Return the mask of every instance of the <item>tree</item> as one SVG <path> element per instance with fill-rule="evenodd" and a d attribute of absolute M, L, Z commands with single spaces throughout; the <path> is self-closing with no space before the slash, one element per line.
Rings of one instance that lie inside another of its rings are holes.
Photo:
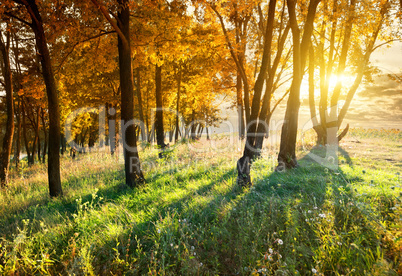
<path fill-rule="evenodd" d="M 288 9 L 290 26 L 292 34 L 293 48 L 293 76 L 288 100 L 281 135 L 280 150 L 278 156 L 278 165 L 277 170 L 282 170 L 288 168 L 292 168 L 298 165 L 296 157 L 296 143 L 298 124 L 298 115 L 300 104 L 300 89 L 305 67 L 311 35 L 313 31 L 314 21 L 318 4 L 322 0 L 312 0 L 309 2 L 307 14 L 304 24 L 302 38 L 301 35 L 301 29 L 298 22 L 296 12 L 296 0 L 287 0 L 287 5 Z"/>
<path fill-rule="evenodd" d="M 126 184 L 131 187 L 136 187 L 145 181 L 141 170 L 139 157 L 137 149 L 137 143 L 134 122 L 134 84 L 132 66 L 132 59 L 130 41 L 130 8 L 128 0 L 118 0 L 117 24 L 113 21 L 105 7 L 99 4 L 96 0 L 91 0 L 99 9 L 118 34 L 118 43 L 119 61 L 120 77 L 121 99 L 121 119 L 125 170 Z"/>
<path fill-rule="evenodd" d="M 42 74 L 46 87 L 46 92 L 48 101 L 49 123 L 49 136 L 53 138 L 49 141 L 48 154 L 48 170 L 49 192 L 51 197 L 61 196 L 63 194 L 61 185 L 60 174 L 60 159 L 59 155 L 60 141 L 60 117 L 58 93 L 53 70 L 43 22 L 42 18 L 35 0 L 24 0 L 18 1 L 8 1 L 8 2 L 12 8 L 15 2 L 20 7 L 25 7 L 26 10 L 31 22 L 28 21 L 15 15 L 12 10 L 4 13 L 6 16 L 13 17 L 30 27 L 34 31 L 37 53 L 38 57 L 41 63 Z M 21 10 L 17 8 L 16 11 Z"/>
<path fill-rule="evenodd" d="M 0 160 L 0 187 L 5 187 L 8 183 L 8 178 L 9 164 L 12 147 L 14 130 L 14 111 L 12 74 L 11 70 L 10 61 L 10 40 L 11 35 L 9 30 L 6 33 L 6 41 L 4 41 L 3 35 L 0 30 L 0 50 L 2 57 L 2 70 L 4 82 L 4 86 L 6 93 L 7 120 L 6 126 L 6 130 L 5 135 L 3 139 L 3 145 Z"/>
<path fill-rule="evenodd" d="M 336 137 L 352 100 L 365 75 L 370 74 L 369 61 L 371 53 L 378 48 L 399 38 L 398 32 L 386 27 L 391 26 L 394 16 L 391 17 L 392 1 L 372 1 L 368 2 L 352 0 L 346 1 L 335 0 L 326 2 L 320 15 L 323 19 L 318 31 L 318 39 L 312 41 L 310 50 L 309 65 L 309 106 L 314 129 L 317 134 L 317 143 L 321 145 L 338 143 L 347 133 L 349 125 Z M 315 102 L 315 80 L 319 76 L 320 99 L 317 112 Z M 345 78 L 346 74 L 350 78 L 354 77 L 353 84 L 349 86 Z M 340 106 L 340 98 L 347 96 L 344 104 Z M 381 38 L 384 42 L 375 46 L 377 39 Z M 347 11 L 343 17 L 338 16 L 341 11 Z M 315 69 L 318 65 L 319 74 L 315 74 Z M 332 109 L 328 112 L 328 103 Z M 337 106 L 341 107 L 339 112 Z"/>

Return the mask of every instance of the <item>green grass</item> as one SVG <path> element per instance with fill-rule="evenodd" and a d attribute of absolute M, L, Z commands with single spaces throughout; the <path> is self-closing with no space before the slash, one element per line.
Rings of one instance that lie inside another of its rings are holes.
<path fill-rule="evenodd" d="M 317 275 L 397 275 L 402 273 L 402 226 L 400 162 L 400 142 L 397 138 L 387 139 L 387 135 L 380 137 L 395 163 L 360 150 L 358 145 L 374 143 L 378 137 L 354 130 L 347 140 L 341 144 L 343 151 L 339 158 L 340 166 L 335 172 L 312 162 L 300 151 L 301 167 L 284 173 L 273 173 L 274 151 L 266 149 L 261 158 L 254 163 L 252 169 L 253 187 L 241 190 L 236 184 L 235 162 L 240 155 L 238 144 L 221 151 L 197 152 L 194 148 L 206 147 L 206 140 L 189 146 L 185 144 L 174 146 L 166 159 L 158 160 L 156 150 L 149 148 L 140 152 L 147 182 L 144 186 L 133 189 L 125 187 L 122 161 L 103 153 L 80 154 L 75 161 L 64 156 L 62 174 L 65 197 L 58 199 L 49 199 L 46 181 L 46 168 L 41 165 L 23 169 L 19 174 L 13 173 L 11 186 L 0 195 L 0 274 L 9 275 L 136 275 L 151 274 L 174 275 L 258 274 L 263 275 L 312 275 L 315 270 Z M 217 145 L 222 149 L 229 141 L 222 137 Z M 359 139 L 360 143 L 353 143 L 354 139 Z"/>

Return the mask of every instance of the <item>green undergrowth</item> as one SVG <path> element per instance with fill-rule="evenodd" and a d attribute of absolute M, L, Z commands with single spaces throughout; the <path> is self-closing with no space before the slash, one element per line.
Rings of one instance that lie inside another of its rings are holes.
<path fill-rule="evenodd" d="M 300 168 L 280 173 L 272 171 L 270 152 L 265 151 L 260 159 L 254 162 L 252 168 L 253 187 L 244 189 L 236 185 L 235 161 L 240 153 L 227 153 L 199 152 L 185 143 L 171 148 L 165 159 L 159 159 L 157 150 L 148 148 L 140 152 L 147 183 L 131 190 L 124 185 L 123 165 L 120 160 L 105 153 L 90 153 L 78 156 L 76 161 L 64 156 L 62 169 L 64 197 L 50 200 L 47 194 L 46 169 L 41 165 L 25 169 L 19 174 L 14 173 L 10 187 L 0 194 L 0 275 L 157 275 L 251 275 L 397 275 L 402 273 L 401 259 L 402 241 L 401 180 L 397 165 L 384 170 L 380 160 L 367 160 L 367 164 L 360 163 L 357 156 L 339 158 L 340 168 L 332 171 L 313 162 L 307 157 L 300 159 Z"/>

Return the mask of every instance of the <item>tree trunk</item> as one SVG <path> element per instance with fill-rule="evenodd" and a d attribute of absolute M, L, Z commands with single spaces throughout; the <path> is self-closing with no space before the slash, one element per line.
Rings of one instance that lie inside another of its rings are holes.
<path fill-rule="evenodd" d="M 60 172 L 60 158 L 59 154 L 60 144 L 60 117 L 58 93 L 57 89 L 51 64 L 51 60 L 43 26 L 43 22 L 36 4 L 35 0 L 30 0 L 25 2 L 25 5 L 32 20 L 31 26 L 35 34 L 36 45 L 41 62 L 42 70 L 47 93 L 49 114 L 49 137 L 51 137 L 49 142 L 48 167 L 49 193 L 51 197 L 61 196 L 63 194 L 61 185 Z"/>
<path fill-rule="evenodd" d="M 141 83 L 140 72 L 141 70 L 139 66 L 136 70 L 136 79 L 137 79 L 136 83 L 138 104 L 139 106 L 139 113 L 140 123 L 141 139 L 142 141 L 146 141 L 146 134 L 144 122 L 144 116 L 142 99 L 141 90 Z"/>
<path fill-rule="evenodd" d="M 252 103 L 249 123 L 247 121 L 246 142 L 243 155 L 237 162 L 237 166 L 238 176 L 237 181 L 239 186 L 248 186 L 252 185 L 250 175 L 250 170 L 251 162 L 254 158 L 257 152 L 255 146 L 256 131 L 258 126 L 258 118 L 260 111 L 262 90 L 264 85 L 265 78 L 269 64 L 272 39 L 274 16 L 276 4 L 276 0 L 272 0 L 269 2 L 268 17 L 268 21 L 266 30 L 264 47 L 260 70 L 254 86 L 254 95 Z"/>
<path fill-rule="evenodd" d="M 311 44 L 309 48 L 309 83 L 309 102 L 310 116 L 313 124 L 313 128 L 315 131 L 317 135 L 317 144 L 324 145 L 326 144 L 326 132 L 325 132 L 323 127 L 319 124 L 316 111 L 315 100 L 315 84 L 314 80 L 315 74 L 314 75 L 315 63 L 315 57 L 313 45 Z"/>
<path fill-rule="evenodd" d="M 18 109 L 16 119 L 17 117 L 17 131 L 16 144 L 16 148 L 14 156 L 15 162 L 16 170 L 19 171 L 20 160 L 21 144 L 21 103 L 19 98 L 18 101 Z"/>
<path fill-rule="evenodd" d="M 164 142 L 164 132 L 163 117 L 162 84 L 162 67 L 157 65 L 155 67 L 155 91 L 156 105 L 155 124 L 157 143 L 159 149 L 163 151 L 166 145 Z M 159 156 L 162 157 L 162 155 L 160 152 Z"/>
<path fill-rule="evenodd" d="M 195 122 L 195 111 L 193 107 L 192 112 L 192 119 L 191 128 L 190 132 L 191 132 L 190 136 L 192 140 L 195 140 L 196 138 L 196 130 L 197 124 Z M 194 102 L 193 105 L 194 107 Z"/>
<path fill-rule="evenodd" d="M 117 133 L 116 128 L 116 109 L 115 107 L 111 105 L 108 109 L 108 127 L 109 143 L 110 151 L 111 155 L 114 155 L 116 148 L 116 144 L 117 140 L 116 137 Z"/>
<path fill-rule="evenodd" d="M 26 152 L 27 156 L 28 164 L 30 164 L 31 156 L 30 152 L 29 143 L 27 135 L 27 128 L 26 119 L 25 102 L 24 104 L 23 99 L 21 96 L 21 104 L 22 122 L 22 127 L 24 142 Z"/>
<path fill-rule="evenodd" d="M 131 187 L 135 187 L 145 181 L 140 167 L 140 162 L 137 148 L 137 144 L 135 132 L 135 127 L 133 123 L 134 117 L 134 87 L 132 67 L 130 40 L 130 19 L 129 0 L 119 0 L 118 23 L 118 27 L 124 37 L 118 36 L 118 44 L 119 60 L 120 76 L 121 98 L 121 116 L 123 149 L 125 165 L 126 184 Z"/>
<path fill-rule="evenodd" d="M 36 127 L 37 146 L 37 150 L 38 162 L 41 162 L 41 149 L 40 132 L 40 107 L 38 107 L 37 110 Z"/>
<path fill-rule="evenodd" d="M 21 144 L 21 97 L 18 96 L 18 93 L 16 93 L 16 98 L 18 102 L 16 113 L 17 124 L 16 143 L 16 147 L 14 155 L 16 170 L 19 171 L 20 160 Z M 21 68 L 19 60 L 19 50 L 18 39 L 15 33 L 14 35 L 13 44 L 14 60 L 15 58 L 16 68 L 16 84 L 17 92 L 21 87 Z"/>
<path fill-rule="evenodd" d="M 13 93 L 12 74 L 10 66 L 9 50 L 10 48 L 10 34 L 8 31 L 6 37 L 6 42 L 3 41 L 3 35 L 0 31 L 0 49 L 3 58 L 2 67 L 3 76 L 5 84 L 6 96 L 7 119 L 5 136 L 3 140 L 3 145 L 1 154 L 0 165 L 0 187 L 4 187 L 8 185 L 8 180 L 9 164 L 12 147 L 14 130 L 14 112 Z"/>
<path fill-rule="evenodd" d="M 308 8 L 308 12 L 301 43 L 300 40 L 300 30 L 297 22 L 296 13 L 296 0 L 287 0 L 287 3 L 289 14 L 290 25 L 292 33 L 293 47 L 293 77 L 286 109 L 284 123 L 282 127 L 280 150 L 278 157 L 278 171 L 288 168 L 292 168 L 298 165 L 296 157 L 296 143 L 298 124 L 298 118 L 300 103 L 300 90 L 308 49 L 313 28 L 313 24 L 317 7 L 320 0 L 311 0 Z"/>
<path fill-rule="evenodd" d="M 179 109 L 181 86 L 181 75 L 182 77 L 181 67 L 179 63 L 177 82 L 177 92 L 176 109 L 176 119 L 175 124 L 176 128 L 175 135 L 175 143 L 177 142 L 179 133 Z"/>
<path fill-rule="evenodd" d="M 48 142 L 47 131 L 45 121 L 45 112 L 43 108 L 41 114 L 42 125 L 44 136 L 44 145 L 42 153 L 42 162 L 45 163 L 46 161 L 46 156 L 48 148 Z M 64 148 L 64 152 L 65 150 L 65 140 L 64 135 L 62 135 L 62 139 L 64 140 L 62 144 L 62 152 Z"/>

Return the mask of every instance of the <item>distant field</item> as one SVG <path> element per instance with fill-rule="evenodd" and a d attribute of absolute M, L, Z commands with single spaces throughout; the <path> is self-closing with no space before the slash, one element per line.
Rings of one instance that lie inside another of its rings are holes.
<path fill-rule="evenodd" d="M 124 174 L 122 162 L 106 153 L 89 153 L 80 155 L 74 160 L 67 156 L 62 159 L 62 178 L 65 197 L 58 199 L 49 199 L 45 166 L 41 164 L 23 168 L 18 174 L 13 170 L 9 190 L 0 193 L 0 275 L 124 275 L 199 275 L 378 275 L 402 275 L 402 179 L 401 175 L 402 157 L 402 133 L 398 130 L 373 130 L 351 129 L 348 135 L 340 144 L 338 170 L 331 170 L 313 162 L 306 154 L 313 149 L 314 141 L 311 133 L 305 133 L 303 142 L 299 142 L 300 167 L 284 173 L 273 172 L 277 151 L 275 144 L 267 144 L 261 158 L 254 163 L 251 172 L 254 185 L 248 189 L 240 189 L 236 184 L 235 162 L 241 156 L 242 144 L 223 135 L 212 141 L 201 140 L 190 144 L 186 142 L 171 146 L 166 158 L 159 161 L 157 150 L 151 147 L 139 150 L 147 182 L 143 187 L 131 189 L 124 186 Z"/>

